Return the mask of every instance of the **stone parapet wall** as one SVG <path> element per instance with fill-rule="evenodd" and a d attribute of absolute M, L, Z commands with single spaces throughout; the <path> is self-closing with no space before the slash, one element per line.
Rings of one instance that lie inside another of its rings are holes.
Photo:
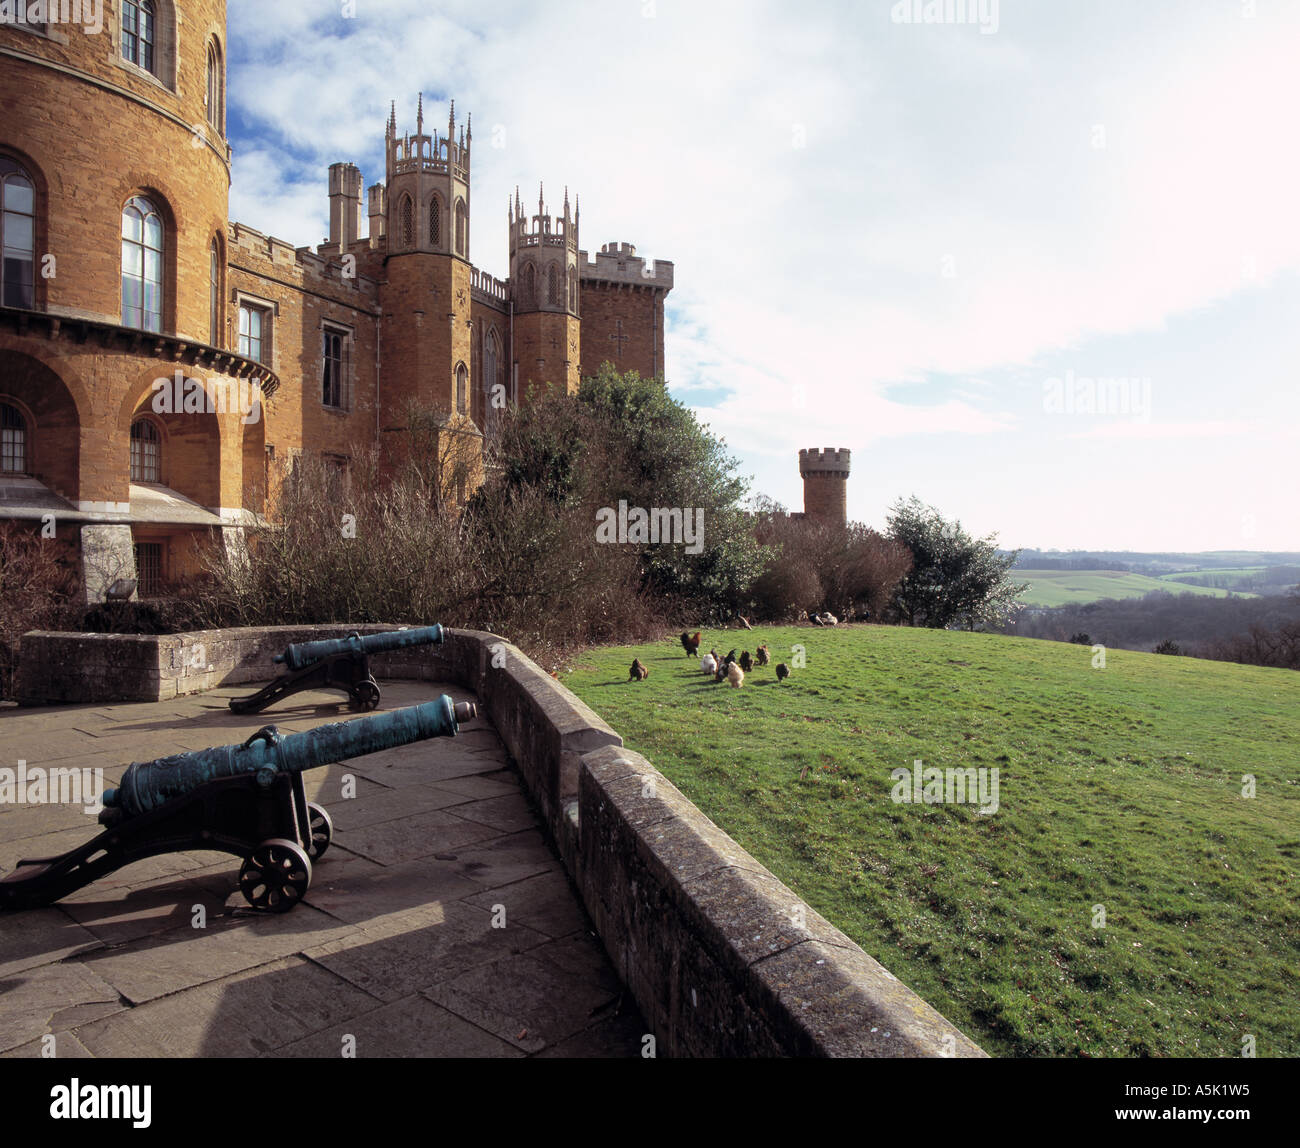
<path fill-rule="evenodd" d="M 415 647 L 372 656 L 376 676 L 456 682 L 473 692 L 510 753 L 619 974 L 652 1028 L 659 1056 L 983 1057 L 981 1049 L 784 885 L 706 817 L 644 757 L 622 746 L 622 738 L 572 693 L 504 639 L 481 631 L 450 630 L 442 646 Z M 397 626 L 256 627 L 153 637 L 35 632 L 23 637 L 18 697 L 25 703 L 157 700 L 218 686 L 265 680 L 278 671 L 272 657 L 291 642 L 395 630 Z"/>

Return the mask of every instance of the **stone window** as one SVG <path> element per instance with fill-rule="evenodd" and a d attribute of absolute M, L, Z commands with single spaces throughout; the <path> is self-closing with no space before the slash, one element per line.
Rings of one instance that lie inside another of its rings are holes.
<path fill-rule="evenodd" d="M 495 330 L 489 330 L 483 342 L 481 387 L 479 388 L 477 421 L 481 427 L 486 424 L 488 411 L 495 409 L 491 406 L 493 397 L 492 388 L 498 384 L 501 356 L 499 340 Z"/>
<path fill-rule="evenodd" d="M 464 201 L 457 199 L 455 210 L 455 231 L 456 253 L 464 258 L 467 254 L 467 214 Z"/>
<path fill-rule="evenodd" d="M 440 248 L 442 243 L 441 230 L 441 223 L 442 205 L 439 197 L 435 195 L 432 199 L 429 209 L 429 243 L 432 248 L 436 249 Z"/>
<path fill-rule="evenodd" d="M 10 159 L 0 156 L 0 248 L 3 260 L 0 266 L 0 303 L 6 306 L 29 309 L 34 306 L 35 190 L 33 181 L 25 169 Z"/>
<path fill-rule="evenodd" d="M 218 347 L 222 346 L 221 299 L 221 260 L 219 239 L 214 238 L 210 248 L 210 345 Z"/>
<path fill-rule="evenodd" d="M 152 0 L 125 0 L 122 6 L 121 31 L 122 35 L 122 55 L 124 59 L 156 75 L 156 28 L 155 9 Z"/>
<path fill-rule="evenodd" d="M 401 200 L 399 213 L 402 242 L 403 248 L 408 249 L 414 248 L 414 225 L 413 204 L 409 195 L 404 195 Z"/>
<path fill-rule="evenodd" d="M 0 403 L 0 473 L 11 474 L 26 474 L 27 442 L 26 422 L 21 413 L 13 406 L 7 403 Z"/>
<path fill-rule="evenodd" d="M 326 325 L 322 333 L 322 402 L 324 406 L 341 410 L 350 409 L 350 376 L 352 357 L 352 333 L 348 329 Z"/>
<path fill-rule="evenodd" d="M 162 443 L 160 430 L 151 420 L 142 418 L 132 423 L 130 434 L 130 481 L 144 483 L 162 483 L 161 450 Z"/>
<path fill-rule="evenodd" d="M 239 312 L 239 337 L 238 354 L 258 362 L 270 364 L 271 358 L 271 318 L 269 309 L 246 302 L 241 302 Z"/>
<path fill-rule="evenodd" d="M 164 227 L 162 217 L 153 203 L 147 198 L 136 196 L 127 201 L 122 218 L 122 325 L 158 332 L 163 330 L 164 280 Z"/>
<path fill-rule="evenodd" d="M 558 305 L 559 301 L 558 284 L 558 278 L 556 266 L 552 264 L 548 272 L 547 301 L 549 305 Z"/>
<path fill-rule="evenodd" d="M 220 134 L 224 134 L 224 72 L 219 44 L 214 40 L 209 42 L 207 53 L 207 82 L 205 95 L 208 123 Z"/>
<path fill-rule="evenodd" d="M 458 414 L 464 415 L 468 414 L 468 372 L 463 362 L 457 365 L 455 378 L 456 382 L 456 409 Z"/>
<path fill-rule="evenodd" d="M 154 597 L 160 593 L 163 582 L 164 570 L 163 544 L 159 542 L 136 542 L 133 547 L 138 586 L 138 594 L 140 598 Z"/>
<path fill-rule="evenodd" d="M 531 262 L 525 264 L 520 277 L 520 306 L 526 308 L 533 307 L 535 299 L 535 272 Z"/>

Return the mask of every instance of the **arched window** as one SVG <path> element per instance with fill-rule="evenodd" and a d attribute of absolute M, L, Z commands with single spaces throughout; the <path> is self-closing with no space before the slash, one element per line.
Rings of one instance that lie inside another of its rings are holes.
<path fill-rule="evenodd" d="M 435 249 L 440 248 L 442 243 L 441 232 L 441 221 L 442 205 L 439 197 L 435 195 L 430 203 L 429 212 L 429 245 Z"/>
<path fill-rule="evenodd" d="M 13 474 L 26 474 L 26 423 L 20 412 L 9 403 L 0 403 L 0 473 Z"/>
<path fill-rule="evenodd" d="M 214 237 L 210 250 L 210 345 L 219 347 L 222 345 L 220 272 L 220 250 L 219 241 Z"/>
<path fill-rule="evenodd" d="M 414 246 L 414 233 L 413 204 L 410 195 L 403 195 L 399 210 L 402 241 L 403 248 L 409 249 Z"/>
<path fill-rule="evenodd" d="M 124 59 L 156 75 L 156 31 L 155 8 L 152 0 L 124 0 L 122 7 L 122 55 Z"/>
<path fill-rule="evenodd" d="M 553 263 L 548 272 L 547 301 L 549 305 L 557 305 L 559 302 L 557 269 Z"/>
<path fill-rule="evenodd" d="M 207 82 L 205 98 L 208 122 L 220 134 L 224 134 L 224 80 L 221 53 L 215 40 L 209 43 L 207 53 Z"/>
<path fill-rule="evenodd" d="M 571 274 L 569 292 L 569 308 L 570 312 L 576 315 L 578 310 L 578 282 L 576 272 Z"/>
<path fill-rule="evenodd" d="M 462 257 L 466 256 L 467 232 L 467 215 L 464 201 L 457 199 L 455 213 L 455 227 L 456 253 Z"/>
<path fill-rule="evenodd" d="M 153 202 L 137 195 L 127 202 L 122 219 L 122 325 L 158 332 L 162 331 L 164 295 L 164 229 L 162 219 Z"/>
<path fill-rule="evenodd" d="M 30 309 L 34 306 L 35 185 L 28 173 L 14 161 L 0 156 L 0 248 L 2 252 L 0 301 L 6 306 Z"/>
<path fill-rule="evenodd" d="M 148 419 L 138 419 L 131 425 L 130 438 L 130 478 L 131 482 L 161 483 L 161 435 L 156 425 Z"/>
<path fill-rule="evenodd" d="M 533 307 L 535 299 L 535 281 L 534 268 L 531 262 L 526 264 L 521 274 L 520 293 L 520 302 L 522 307 Z"/>
<path fill-rule="evenodd" d="M 463 362 L 456 367 L 456 409 L 459 414 L 464 415 L 468 413 L 468 372 Z"/>

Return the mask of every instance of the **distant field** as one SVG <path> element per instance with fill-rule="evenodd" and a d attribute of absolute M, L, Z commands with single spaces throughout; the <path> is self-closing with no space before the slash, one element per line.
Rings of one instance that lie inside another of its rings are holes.
<path fill-rule="evenodd" d="M 774 874 L 995 1056 L 1240 1057 L 1243 1034 L 1255 1035 L 1259 1057 L 1300 1056 L 1300 673 L 1111 649 L 1100 669 L 1090 649 L 1047 641 L 896 627 L 758 628 L 753 632 L 705 632 L 704 648 L 754 647 L 766 638 L 777 659 L 789 661 L 795 643 L 806 648 L 807 666 L 779 685 L 771 668 L 755 668 L 739 691 L 706 680 L 673 642 L 591 651 L 564 681 Z M 984 817 L 971 804 L 896 804 L 891 771 L 921 759 L 927 767 L 998 768 L 1000 808 Z M 625 681 L 634 655 L 653 671 L 644 684 Z M 1242 795 L 1246 774 L 1254 778 L 1255 798 Z"/>
<path fill-rule="evenodd" d="M 1019 599 L 1029 605 L 1050 607 L 1071 604 L 1082 604 L 1105 598 L 1123 598 L 1140 597 L 1152 591 L 1176 593 L 1186 592 L 1224 598 L 1229 591 L 1168 582 L 1158 578 L 1118 571 L 1071 571 L 1016 569 L 1009 574 L 1014 582 L 1029 582 L 1029 588 Z"/>

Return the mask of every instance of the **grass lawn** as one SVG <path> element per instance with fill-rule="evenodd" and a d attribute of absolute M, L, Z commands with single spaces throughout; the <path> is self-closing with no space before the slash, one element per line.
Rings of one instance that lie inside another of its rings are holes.
<path fill-rule="evenodd" d="M 1014 569 L 1008 576 L 1014 583 L 1028 583 L 1029 587 L 1018 599 L 1029 605 L 1050 607 L 1068 604 L 1082 604 L 1106 598 L 1117 599 L 1139 597 L 1156 590 L 1177 594 L 1185 592 L 1218 597 L 1225 597 L 1228 590 L 1169 582 L 1161 579 L 1120 571 L 1068 571 L 1025 569 Z M 1242 597 L 1254 597 L 1252 593 Z"/>
<path fill-rule="evenodd" d="M 803 898 L 995 1056 L 1240 1056 L 1244 1034 L 1255 1036 L 1258 1056 L 1300 1056 L 1300 673 L 1116 650 L 1095 670 L 1089 647 L 980 634 L 859 626 L 704 633 L 703 647 L 751 649 L 766 638 L 776 660 L 790 661 L 792 644 L 806 645 L 806 667 L 778 685 L 772 667 L 755 668 L 740 691 L 714 683 L 670 643 L 594 650 L 563 680 L 718 823 Z M 928 766 L 998 769 L 999 809 L 981 816 L 973 804 L 895 804 L 891 769 Z M 634 655 L 653 671 L 645 683 L 625 683 Z M 1256 797 L 1242 797 L 1243 774 L 1255 775 Z M 1094 927 L 1095 906 L 1105 907 L 1105 927 Z"/>

